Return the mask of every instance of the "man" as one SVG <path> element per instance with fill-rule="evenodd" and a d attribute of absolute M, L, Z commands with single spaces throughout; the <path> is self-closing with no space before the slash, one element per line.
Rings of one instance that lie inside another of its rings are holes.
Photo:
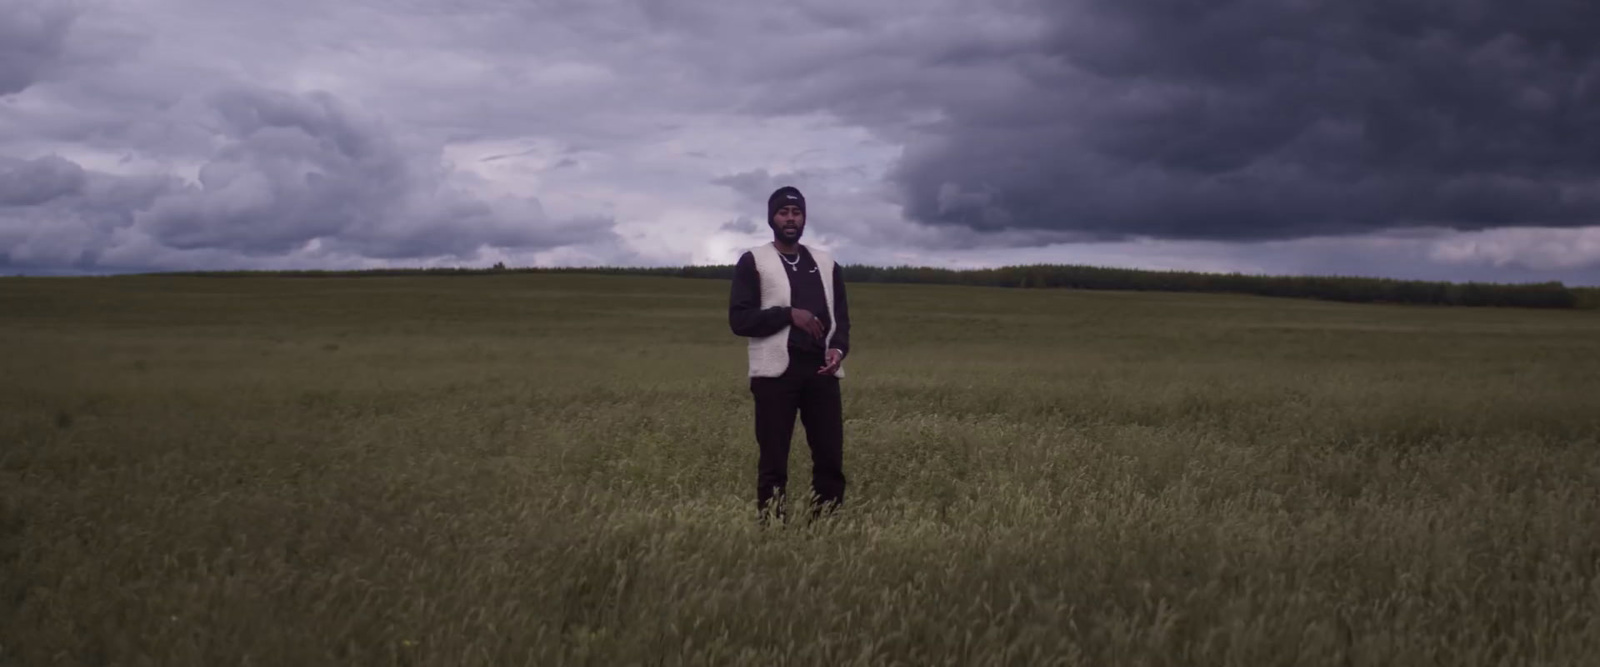
<path fill-rule="evenodd" d="M 806 226 L 806 200 L 797 188 L 786 186 L 775 191 L 768 199 L 768 223 L 775 239 L 746 251 L 737 262 L 731 290 L 729 321 L 733 333 L 748 338 L 750 390 L 754 397 L 755 431 L 759 452 L 757 478 L 757 510 L 763 525 L 774 513 L 782 522 L 787 520 L 785 497 L 789 452 L 797 410 L 804 426 L 813 464 L 811 510 L 813 519 L 842 505 L 846 481 L 842 468 L 842 405 L 839 381 L 844 375 L 842 361 L 849 352 L 850 325 L 842 272 L 828 253 L 799 244 Z"/>

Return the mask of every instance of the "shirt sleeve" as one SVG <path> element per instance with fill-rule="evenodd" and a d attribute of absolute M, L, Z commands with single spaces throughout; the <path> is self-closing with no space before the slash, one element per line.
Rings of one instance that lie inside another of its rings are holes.
<path fill-rule="evenodd" d="M 740 258 L 735 268 L 731 289 L 729 311 L 729 326 L 734 335 L 749 337 L 762 337 L 774 335 L 790 324 L 789 308 L 777 306 L 763 310 L 760 306 L 760 279 L 752 253 L 746 252 Z"/>
<path fill-rule="evenodd" d="M 833 269 L 833 282 L 835 330 L 831 339 L 831 348 L 840 350 L 843 355 L 848 356 L 850 349 L 850 319 L 842 268 L 836 263 Z"/>

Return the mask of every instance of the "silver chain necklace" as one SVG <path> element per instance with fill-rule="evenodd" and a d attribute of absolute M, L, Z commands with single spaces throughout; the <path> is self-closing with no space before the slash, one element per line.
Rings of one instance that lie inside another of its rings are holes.
<path fill-rule="evenodd" d="M 783 253 L 779 253 L 780 257 L 785 263 L 789 265 L 791 272 L 797 272 L 797 266 L 800 259 L 800 255 L 798 251 L 793 261 L 788 260 Z"/>

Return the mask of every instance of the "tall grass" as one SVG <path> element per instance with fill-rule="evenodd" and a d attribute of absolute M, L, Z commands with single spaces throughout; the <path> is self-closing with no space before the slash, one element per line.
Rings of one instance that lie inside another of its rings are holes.
<path fill-rule="evenodd" d="M 389 280 L 132 278 L 4 281 L 0 293 L 0 577 L 0 664 L 682 664 L 1583 665 L 1600 651 L 1600 413 L 1600 320 L 1585 312 L 1371 306 L 1230 296 L 865 284 L 851 287 L 856 347 L 845 383 L 847 510 L 831 522 L 762 530 L 753 521 L 754 448 L 742 345 L 726 331 L 724 283 L 637 277 L 508 274 L 466 281 L 419 277 Z M 809 465 L 798 431 L 791 478 L 803 490 Z"/>

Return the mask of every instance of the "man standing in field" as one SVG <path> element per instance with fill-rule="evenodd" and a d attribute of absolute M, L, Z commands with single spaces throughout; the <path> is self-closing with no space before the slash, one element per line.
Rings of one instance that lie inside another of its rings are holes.
<path fill-rule="evenodd" d="M 841 270 L 828 253 L 799 244 L 806 225 L 806 200 L 797 188 L 786 186 L 775 191 L 768 199 L 768 223 L 775 239 L 744 252 L 736 264 L 730 297 L 729 322 L 734 334 L 748 338 L 750 390 L 755 402 L 755 433 L 758 446 L 757 509 L 763 525 L 774 514 L 787 521 L 785 502 L 789 454 L 797 410 L 803 424 L 812 458 L 812 518 L 840 507 L 844 496 L 842 404 L 839 381 L 844 375 L 842 361 L 848 353 L 850 324 Z"/>

